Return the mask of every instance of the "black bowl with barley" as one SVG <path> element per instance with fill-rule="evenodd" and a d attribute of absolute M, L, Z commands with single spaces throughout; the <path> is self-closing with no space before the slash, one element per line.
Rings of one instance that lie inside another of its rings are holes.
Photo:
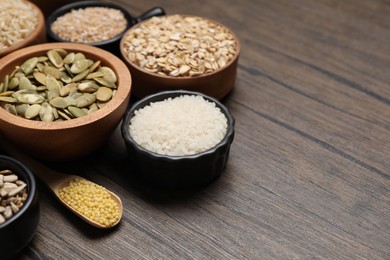
<path fill-rule="evenodd" d="M 124 8 L 117 4 L 100 1 L 80 1 L 65 5 L 55 10 L 46 20 L 47 36 L 49 42 L 70 42 L 87 44 L 107 50 L 117 55 L 119 54 L 119 43 L 125 31 L 133 25 L 140 21 L 156 15 L 164 15 L 165 11 L 159 7 L 152 8 L 138 17 L 134 17 Z"/>
<path fill-rule="evenodd" d="M 134 104 L 127 112 L 121 126 L 122 135 L 126 145 L 130 162 L 134 168 L 135 175 L 158 187 L 175 189 L 201 187 L 218 178 L 223 172 L 227 163 L 231 144 L 234 138 L 234 119 L 227 108 L 217 100 L 202 93 L 182 90 L 164 91 L 148 96 Z"/>
<path fill-rule="evenodd" d="M 35 178 L 30 170 L 20 162 L 8 156 L 0 155 L 0 183 L 2 183 L 0 191 L 2 197 L 0 209 L 0 250 L 2 259 L 10 259 L 15 256 L 25 247 L 30 243 L 37 231 L 39 223 L 40 213 L 38 195 Z M 15 187 L 11 187 L 12 183 Z"/>

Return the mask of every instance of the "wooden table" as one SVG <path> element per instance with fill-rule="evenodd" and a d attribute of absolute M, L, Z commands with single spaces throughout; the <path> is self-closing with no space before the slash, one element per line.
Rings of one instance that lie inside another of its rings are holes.
<path fill-rule="evenodd" d="M 223 101 L 236 119 L 236 133 L 226 171 L 220 178 L 206 187 L 196 190 L 170 191 L 158 190 L 133 178 L 131 166 L 127 161 L 126 150 L 119 129 L 115 132 L 104 146 L 88 158 L 57 167 L 70 173 L 77 173 L 105 186 L 119 195 L 124 203 L 124 216 L 118 227 L 108 231 L 98 230 L 87 225 L 59 204 L 43 185 L 39 185 L 41 212 L 40 224 L 36 236 L 20 257 L 35 259 L 305 259 L 390 259 L 390 2 L 386 0 L 316 0 L 170 1 L 145 0 L 141 1 L 111 0 L 125 7 L 135 16 L 154 6 L 162 6 L 168 14 L 191 14 L 211 18 L 228 26 L 238 35 L 242 47 L 235 90 Z"/>

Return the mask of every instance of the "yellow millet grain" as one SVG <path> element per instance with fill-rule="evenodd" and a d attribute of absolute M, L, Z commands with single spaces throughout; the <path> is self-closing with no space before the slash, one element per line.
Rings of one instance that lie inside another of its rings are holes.
<path fill-rule="evenodd" d="M 77 178 L 70 181 L 69 185 L 59 190 L 59 197 L 68 205 L 83 215 L 107 227 L 114 225 L 118 220 L 120 216 L 120 211 L 119 206 L 116 201 L 114 201 L 109 193 L 105 188 L 87 180 Z"/>

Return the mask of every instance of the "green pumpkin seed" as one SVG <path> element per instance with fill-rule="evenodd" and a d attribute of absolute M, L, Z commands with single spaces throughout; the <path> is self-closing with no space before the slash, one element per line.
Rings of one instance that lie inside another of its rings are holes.
<path fill-rule="evenodd" d="M 87 79 L 100 78 L 104 76 L 104 73 L 101 71 L 96 71 L 98 72 L 89 73 L 86 78 Z"/>
<path fill-rule="evenodd" d="M 59 116 L 65 119 L 66 120 L 71 120 L 72 118 L 72 117 L 68 115 L 68 114 L 63 111 L 58 110 L 58 112 Z M 66 111 L 69 113 L 71 112 Z"/>
<path fill-rule="evenodd" d="M 70 71 L 74 74 L 78 74 L 88 69 L 93 63 L 91 60 L 87 59 L 82 59 L 74 61 L 70 68 Z"/>
<path fill-rule="evenodd" d="M 20 67 L 25 74 L 27 75 L 31 73 L 35 67 L 38 62 L 39 59 L 36 57 L 32 57 L 34 58 L 31 58 L 24 62 Z"/>
<path fill-rule="evenodd" d="M 24 115 L 24 117 L 28 119 L 30 119 L 34 118 L 38 116 L 41 109 L 41 105 L 39 104 L 34 104 L 30 106 L 27 106 L 29 107 L 25 110 Z"/>
<path fill-rule="evenodd" d="M 52 64 L 58 68 L 60 68 L 64 66 L 63 60 L 60 54 L 55 50 L 49 50 L 47 53 L 47 55 L 49 59 L 52 63 Z"/>
<path fill-rule="evenodd" d="M 88 82 L 83 82 L 78 85 L 78 89 L 80 92 L 87 93 L 91 93 L 96 92 L 99 88 L 99 86 L 93 81 L 86 81 Z"/>
<path fill-rule="evenodd" d="M 15 105 L 11 104 L 12 103 L 8 103 L 4 105 L 4 109 L 10 113 L 16 116 L 18 116 L 18 113 L 17 113 Z"/>
<path fill-rule="evenodd" d="M 50 122 L 54 121 L 53 109 L 52 106 L 45 102 L 41 106 L 41 108 L 39 112 L 39 116 L 41 120 L 42 121 L 46 122 Z"/>
<path fill-rule="evenodd" d="M 19 80 L 19 88 L 20 90 L 24 89 L 29 90 L 36 90 L 36 86 L 32 85 L 31 81 L 26 77 L 21 77 Z"/>
<path fill-rule="evenodd" d="M 64 64 L 69 64 L 73 63 L 75 58 L 75 54 L 73 52 L 68 54 L 67 54 L 63 60 Z"/>
<path fill-rule="evenodd" d="M 95 102 L 96 102 L 96 96 L 92 94 L 88 93 L 83 94 L 83 95 L 76 99 L 76 106 L 80 108 L 89 106 L 90 105 Z"/>
<path fill-rule="evenodd" d="M 104 74 L 103 78 L 107 81 L 112 82 L 110 83 L 115 83 L 117 82 L 117 78 L 116 75 L 111 68 L 104 66 L 103 66 L 98 70 L 100 71 L 104 73 Z"/>
<path fill-rule="evenodd" d="M 34 78 L 40 83 L 44 85 L 46 84 L 46 75 L 44 73 L 37 71 L 36 70 L 33 74 Z"/>
<path fill-rule="evenodd" d="M 3 87 L 3 91 L 7 91 L 8 90 L 9 80 L 9 75 L 6 75 L 4 80 Z"/>
<path fill-rule="evenodd" d="M 94 78 L 94 80 L 100 84 L 100 85 L 108 87 L 113 89 L 117 88 L 116 84 L 113 83 L 104 79 L 105 78 Z"/>
<path fill-rule="evenodd" d="M 25 112 L 29 106 L 28 104 L 20 104 L 15 106 L 16 108 L 16 112 L 17 110 L 18 115 L 25 117 Z"/>
<path fill-rule="evenodd" d="M 53 49 L 53 51 L 57 52 L 61 57 L 62 58 L 63 58 L 67 55 L 67 51 L 63 49 L 59 48 L 55 48 L 57 49 Z"/>
<path fill-rule="evenodd" d="M 51 105 L 56 108 L 60 108 L 64 109 L 64 108 L 68 107 L 68 103 L 66 99 L 62 97 L 56 97 L 52 98 L 49 102 L 50 104 Z"/>
<path fill-rule="evenodd" d="M 17 99 L 13 97 L 5 96 L 0 96 L 0 102 L 3 101 L 3 102 L 12 103 L 16 103 L 17 101 Z"/>
<path fill-rule="evenodd" d="M 56 80 L 57 79 L 53 77 L 53 76 L 49 74 L 49 75 L 46 76 L 46 79 L 45 84 L 48 90 L 52 90 L 54 89 L 58 91 L 59 92 L 61 88 L 62 87 L 60 82 Z"/>
<path fill-rule="evenodd" d="M 20 103 L 31 104 L 38 104 L 44 102 L 45 98 L 37 94 L 21 94 L 16 97 L 17 101 L 22 102 Z"/>
<path fill-rule="evenodd" d="M 69 107 L 68 108 L 69 112 L 72 113 L 73 116 L 77 118 L 87 115 L 88 113 L 84 111 L 84 110 L 77 107 L 71 106 Z"/>
<path fill-rule="evenodd" d="M 93 72 L 100 66 L 101 62 L 100 60 L 95 62 L 90 66 L 89 71 L 91 73 Z"/>
<path fill-rule="evenodd" d="M 85 59 L 86 58 L 84 54 L 82 53 L 76 53 L 74 57 L 74 61 L 73 62 L 83 59 Z"/>
<path fill-rule="evenodd" d="M 60 79 L 62 75 L 62 73 L 59 69 L 46 65 L 44 65 L 43 69 L 43 73 L 47 75 L 51 75 L 52 76 L 56 79 Z"/>
<path fill-rule="evenodd" d="M 14 88 L 18 87 L 19 83 L 19 78 L 14 77 L 9 81 L 8 88 L 9 89 L 16 89 Z"/>
<path fill-rule="evenodd" d="M 67 83 L 65 84 L 71 83 L 72 79 L 66 72 L 62 72 L 62 74 L 61 78 L 60 78 L 62 82 Z"/>
<path fill-rule="evenodd" d="M 77 85 L 79 84 L 75 83 L 70 83 L 66 85 L 61 88 L 59 94 L 63 97 L 68 95 L 73 91 L 77 91 Z"/>
<path fill-rule="evenodd" d="M 7 96 L 11 96 L 16 92 L 14 91 L 7 91 L 0 93 L 0 96 L 6 97 Z"/>
<path fill-rule="evenodd" d="M 96 97 L 98 101 L 105 102 L 109 101 L 112 97 L 112 89 L 105 87 L 101 87 L 97 90 L 96 95 Z"/>
<path fill-rule="evenodd" d="M 85 78 L 88 74 L 89 71 L 87 70 L 84 71 L 76 75 L 71 81 L 72 82 L 78 82 L 84 79 L 85 79 Z"/>

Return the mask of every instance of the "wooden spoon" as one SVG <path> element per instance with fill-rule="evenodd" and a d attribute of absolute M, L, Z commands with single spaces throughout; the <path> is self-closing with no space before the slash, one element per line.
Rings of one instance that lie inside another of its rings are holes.
<path fill-rule="evenodd" d="M 118 220 L 110 226 L 106 226 L 99 223 L 87 217 L 81 213 L 69 206 L 59 195 L 59 190 L 64 187 L 69 185 L 69 182 L 74 179 L 85 179 L 79 176 L 61 173 L 53 170 L 49 168 L 40 162 L 28 156 L 17 149 L 10 144 L 5 138 L 1 138 L 0 145 L 3 150 L 16 159 L 20 161 L 33 171 L 33 173 L 41 179 L 51 190 L 60 202 L 70 210 L 82 219 L 88 223 L 96 227 L 105 229 L 106 228 L 110 228 L 116 226 L 120 221 L 122 217 L 123 207 L 121 200 L 118 196 L 111 191 L 107 190 L 111 196 L 111 197 L 118 205 L 120 214 Z"/>

